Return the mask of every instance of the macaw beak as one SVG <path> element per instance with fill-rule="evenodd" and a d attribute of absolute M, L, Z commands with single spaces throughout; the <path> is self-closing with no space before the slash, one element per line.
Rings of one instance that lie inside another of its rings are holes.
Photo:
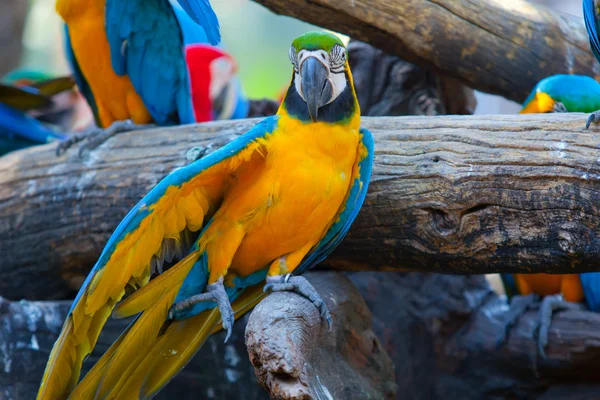
<path fill-rule="evenodd" d="M 315 57 L 309 56 L 302 64 L 300 68 L 301 84 L 302 91 L 307 105 L 309 114 L 313 122 L 317 122 L 319 108 L 327 104 L 333 95 L 332 87 L 328 79 L 329 74 L 327 68 Z"/>

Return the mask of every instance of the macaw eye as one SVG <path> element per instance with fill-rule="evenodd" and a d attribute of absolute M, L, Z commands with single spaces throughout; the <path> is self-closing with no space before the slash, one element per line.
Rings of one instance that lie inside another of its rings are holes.
<path fill-rule="evenodd" d="M 346 52 L 345 48 L 339 45 L 335 45 L 331 50 L 329 55 L 331 72 L 334 73 L 340 73 L 344 71 L 344 67 L 346 60 Z"/>
<path fill-rule="evenodd" d="M 298 55 L 294 46 L 291 46 L 289 50 L 289 57 L 290 61 L 292 64 L 295 72 L 298 73 Z"/>

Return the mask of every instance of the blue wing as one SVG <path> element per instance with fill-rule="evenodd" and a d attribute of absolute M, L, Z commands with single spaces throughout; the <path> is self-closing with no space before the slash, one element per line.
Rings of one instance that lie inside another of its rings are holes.
<path fill-rule="evenodd" d="M 106 0 L 106 28 L 113 69 L 119 76 L 127 75 L 156 123 L 160 125 L 184 124 L 194 122 L 185 61 L 182 33 L 173 9 L 168 0 L 151 1 L 143 0 Z"/>
<path fill-rule="evenodd" d="M 276 116 L 267 118 L 245 134 L 216 151 L 188 165 L 173 172 L 156 185 L 124 218 L 112 234 L 96 264 L 84 282 L 71 308 L 71 312 L 88 288 L 94 276 L 106 265 L 119 243 L 129 234 L 138 229 L 145 218 L 151 218 L 153 212 L 150 208 L 157 203 L 170 187 L 180 187 L 207 169 L 230 157 L 235 155 L 244 149 L 258 138 L 263 138 L 277 127 L 277 118 Z"/>
<path fill-rule="evenodd" d="M 584 293 L 584 297 L 587 304 L 590 310 L 596 312 L 600 312 L 600 272 L 592 272 L 590 273 L 583 273 L 579 275 L 582 285 Z"/>
<path fill-rule="evenodd" d="M 218 45 L 221 39 L 218 19 L 208 0 L 177 0 L 177 1 L 190 17 L 203 28 L 207 35 L 208 41 L 211 45 Z"/>
<path fill-rule="evenodd" d="M 585 24 L 588 35 L 591 48 L 597 60 L 600 61 L 600 40 L 598 36 L 598 29 L 597 24 L 598 14 L 597 9 L 595 4 L 595 0 L 583 0 L 583 11 Z"/>
<path fill-rule="evenodd" d="M 374 153 L 374 142 L 371 133 L 365 129 L 361 129 L 362 139 L 362 143 L 367 151 L 366 157 L 359 161 L 360 173 L 359 177 L 355 180 L 343 209 L 339 216 L 338 220 L 332 225 L 324 237 L 317 246 L 300 265 L 299 267 L 294 270 L 294 275 L 299 275 L 324 260 L 339 244 L 342 241 L 359 212 L 361 208 L 367 193 L 370 180 L 373 163 Z"/>
<path fill-rule="evenodd" d="M 66 57 L 71 67 L 75 81 L 81 93 L 84 97 L 93 113 L 95 121 L 98 126 L 101 126 L 96 103 L 91 89 L 80 68 L 72 48 L 70 41 L 68 26 L 65 23 L 64 27 L 65 35 L 65 45 Z"/>

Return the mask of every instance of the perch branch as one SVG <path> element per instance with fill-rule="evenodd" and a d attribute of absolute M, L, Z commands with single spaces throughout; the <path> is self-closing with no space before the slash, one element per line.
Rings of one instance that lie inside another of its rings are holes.
<path fill-rule="evenodd" d="M 586 118 L 582 113 L 522 116 L 365 118 L 362 125 L 373 132 L 375 139 L 375 162 L 372 181 L 366 201 L 348 236 L 326 262 L 327 266 L 350 270 L 393 270 L 406 269 L 451 273 L 536 272 L 568 273 L 597 270 L 600 259 L 600 205 L 597 200 L 600 189 L 600 165 L 598 161 L 598 135 L 582 129 Z M 10 154 L 0 159 L 0 291 L 7 298 L 67 298 L 78 288 L 120 220 L 165 175 L 189 162 L 185 154 L 193 147 L 211 151 L 252 127 L 258 120 L 242 120 L 127 133 L 116 136 L 80 161 L 75 149 L 60 159 L 54 156 L 55 145 L 47 145 Z"/>
<path fill-rule="evenodd" d="M 591 53 L 583 20 L 553 11 L 544 6 L 523 0 L 505 1 L 435 0 L 407 0 L 403 1 L 369 0 L 254 0 L 275 12 L 300 19 L 350 36 L 433 71 L 456 78 L 474 89 L 500 95 L 521 103 L 537 82 L 550 75 L 568 73 L 596 76 L 600 75 L 600 67 Z"/>

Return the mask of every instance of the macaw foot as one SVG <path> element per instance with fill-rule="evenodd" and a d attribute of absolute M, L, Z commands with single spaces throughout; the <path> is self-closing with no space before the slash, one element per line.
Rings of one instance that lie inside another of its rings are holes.
<path fill-rule="evenodd" d="M 71 147 L 75 144 L 85 140 L 87 142 L 81 146 L 79 150 L 79 157 L 81 157 L 86 150 L 90 151 L 94 149 L 111 137 L 117 134 L 130 131 L 147 129 L 156 126 L 154 125 L 138 125 L 129 120 L 123 121 L 116 121 L 109 127 L 107 129 L 103 129 L 96 127 L 81 133 L 76 134 L 58 144 L 56 151 L 56 155 L 59 156 L 63 154 Z"/>
<path fill-rule="evenodd" d="M 325 303 L 310 283 L 303 276 L 293 276 L 290 274 L 282 275 L 269 276 L 265 279 L 267 283 L 264 288 L 264 292 L 276 292 L 289 291 L 294 292 L 306 298 L 313 303 L 320 313 L 322 319 L 323 319 L 327 322 L 329 331 L 332 329 L 332 320 L 331 315 Z"/>
<path fill-rule="evenodd" d="M 545 348 L 548 343 L 548 335 L 553 313 L 556 311 L 569 310 L 577 310 L 584 309 L 584 305 L 582 304 L 565 301 L 561 294 L 546 296 L 542 301 L 539 312 L 538 324 L 537 324 L 536 329 L 538 332 L 537 342 L 539 354 L 545 359 L 547 356 L 545 352 Z"/>
<path fill-rule="evenodd" d="M 587 120 L 585 128 L 588 129 L 591 124 L 595 124 L 599 122 L 600 120 L 600 110 L 592 113 L 590 115 Z"/>
<path fill-rule="evenodd" d="M 539 296 L 533 294 L 525 296 L 514 296 L 511 302 L 502 331 L 496 342 L 496 346 L 499 347 L 506 343 L 511 329 L 517 325 L 519 318 L 525 314 L 529 310 L 538 305 L 539 301 Z"/>
<path fill-rule="evenodd" d="M 198 303 L 206 301 L 214 301 L 217 305 L 221 314 L 222 324 L 223 328 L 227 333 L 225 340 L 226 343 L 231 335 L 234 320 L 234 314 L 227 294 L 223 284 L 223 278 L 220 278 L 216 283 L 207 285 L 206 293 L 199 294 L 178 302 L 172 306 L 169 312 L 169 318 L 173 320 L 173 313 L 176 311 L 181 311 L 191 307 Z"/>

